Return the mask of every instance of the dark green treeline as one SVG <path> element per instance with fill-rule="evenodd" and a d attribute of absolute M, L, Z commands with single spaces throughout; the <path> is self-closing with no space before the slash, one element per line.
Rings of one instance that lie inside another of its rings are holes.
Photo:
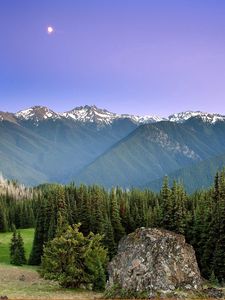
<path fill-rule="evenodd" d="M 26 198 L 18 200 L 12 195 L 4 194 L 6 195 L 0 195 L 0 232 L 3 232 L 12 231 L 14 227 L 19 228 L 30 228 L 35 226 L 35 213 L 38 200 L 37 198 L 28 199 Z"/>
<path fill-rule="evenodd" d="M 202 275 L 207 279 L 214 275 L 221 282 L 225 280 L 225 171 L 216 175 L 215 181 L 213 187 L 209 190 L 199 191 L 191 195 L 187 195 L 182 185 L 175 182 L 170 188 L 166 177 L 160 193 L 154 193 L 148 190 L 143 191 L 135 189 L 125 191 L 119 188 L 115 188 L 109 191 L 97 186 L 89 186 L 82 185 L 78 187 L 72 184 L 66 186 L 56 185 L 45 185 L 40 188 L 41 191 L 38 199 L 26 200 L 28 207 L 32 207 L 36 221 L 36 228 L 32 252 L 29 261 L 30 264 L 40 264 L 43 251 L 43 245 L 50 240 L 56 235 L 57 231 L 62 229 L 65 224 L 72 224 L 81 223 L 81 230 L 86 236 L 90 232 L 104 234 L 104 245 L 108 248 L 110 259 L 116 252 L 118 241 L 126 234 L 132 232 L 139 227 L 161 227 L 185 235 L 187 241 L 194 246 Z M 22 222 L 27 222 L 28 219 L 24 217 Z M 16 219 L 12 219 L 14 220 L 7 223 L 15 223 Z M 2 221 L 2 213 L 0 216 L 0 225 Z M 8 207 L 3 205 L 3 209 L 8 209 Z M 21 201 L 21 206 L 25 205 Z M 8 211 L 5 215 L 9 215 Z M 20 225 L 16 227 L 20 229 Z"/>

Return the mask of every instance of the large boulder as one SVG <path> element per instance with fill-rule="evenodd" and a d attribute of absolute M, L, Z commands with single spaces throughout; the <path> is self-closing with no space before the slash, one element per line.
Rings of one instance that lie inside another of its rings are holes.
<path fill-rule="evenodd" d="M 122 239 L 119 244 L 118 249 L 118 253 L 110 263 L 108 268 L 109 274 L 109 278 L 108 287 L 109 289 L 117 285 L 124 290 L 137 293 L 147 293 L 148 297 L 153 297 L 160 294 L 169 294 L 179 290 L 200 290 L 202 283 L 200 274 L 193 247 L 185 242 L 184 236 L 165 230 L 153 228 L 152 229 L 144 228 L 140 228 Z"/>

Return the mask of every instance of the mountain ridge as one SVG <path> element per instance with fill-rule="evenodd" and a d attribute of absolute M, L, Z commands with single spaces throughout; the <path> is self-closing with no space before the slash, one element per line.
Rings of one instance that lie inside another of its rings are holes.
<path fill-rule="evenodd" d="M 196 163 L 188 166 L 184 168 L 179 169 L 174 172 L 168 174 L 164 174 L 161 178 L 148 182 L 140 186 L 141 190 L 142 189 L 150 188 L 151 190 L 158 191 L 161 189 L 165 176 L 167 176 L 169 180 L 169 183 L 172 187 L 173 181 L 177 181 L 185 184 L 185 188 L 187 192 L 192 193 L 197 190 L 205 189 L 209 187 L 213 182 L 217 172 L 222 171 L 225 165 L 225 153 L 217 155 Z M 192 180 L 193 177 L 196 180 Z"/>
<path fill-rule="evenodd" d="M 225 116 L 217 113 L 210 113 L 199 111 L 186 111 L 172 114 L 167 117 L 162 117 L 155 115 L 144 115 L 120 114 L 108 111 L 108 110 L 100 108 L 94 105 L 85 105 L 76 107 L 68 111 L 60 113 L 55 112 L 47 107 L 43 106 L 34 106 L 16 113 L 0 112 L 0 121 L 7 120 L 12 120 L 16 121 L 17 119 L 26 121 L 31 120 L 37 123 L 40 121 L 50 119 L 56 120 L 57 119 L 63 119 L 63 118 L 72 120 L 76 122 L 85 123 L 95 123 L 99 125 L 108 125 L 112 124 L 116 120 L 125 119 L 129 119 L 133 122 L 138 125 L 166 121 L 181 123 L 186 121 L 191 118 L 201 118 L 204 122 L 213 124 L 219 121 L 225 121 Z"/>
<path fill-rule="evenodd" d="M 8 179 L 17 179 L 22 183 L 33 185 L 46 182 L 54 182 L 65 183 L 73 181 L 90 184 L 94 183 L 109 186 L 119 185 L 123 187 L 142 186 L 160 178 L 166 174 L 175 174 L 179 169 L 183 169 L 195 163 L 197 168 L 203 168 L 199 162 L 215 157 L 225 152 L 225 119 L 223 115 L 189 111 L 171 115 L 167 119 L 154 116 L 138 116 L 112 113 L 105 109 L 87 105 L 78 107 L 64 113 L 56 113 L 52 110 L 43 106 L 36 106 L 14 113 L 0 112 L 0 170 Z M 190 171 L 182 171 L 180 175 L 190 180 L 196 180 L 185 175 Z M 210 173 L 214 172 L 214 168 L 206 169 Z M 220 158 L 214 161 L 219 161 L 225 162 Z"/>
<path fill-rule="evenodd" d="M 224 140 L 225 134 L 225 122 L 213 124 L 204 123 L 201 119 L 188 119 L 185 123 L 165 122 L 161 122 L 150 124 L 140 126 L 123 139 L 109 149 L 94 161 L 83 169 L 76 177 L 77 182 L 85 182 L 88 184 L 100 184 L 104 186 L 111 187 L 119 184 L 126 189 L 132 186 L 140 186 L 148 178 L 149 182 L 182 168 L 220 154 L 225 152 L 225 144 Z"/>
<path fill-rule="evenodd" d="M 10 113 L 0 112 L 0 121 L 6 119 L 6 115 L 9 114 L 20 120 L 31 120 L 36 122 L 49 119 L 69 119 L 77 122 L 84 123 L 96 123 L 100 125 L 110 125 L 114 121 L 122 119 L 129 119 L 135 123 L 140 124 L 151 123 L 161 121 L 166 119 L 158 116 L 150 115 L 141 116 L 129 114 L 119 114 L 108 111 L 109 110 L 99 108 L 94 105 L 90 106 L 86 105 L 84 106 L 80 106 L 68 111 L 60 113 L 55 112 L 47 107 L 43 106 L 34 106 L 24 110 L 22 110 L 14 114 Z"/>

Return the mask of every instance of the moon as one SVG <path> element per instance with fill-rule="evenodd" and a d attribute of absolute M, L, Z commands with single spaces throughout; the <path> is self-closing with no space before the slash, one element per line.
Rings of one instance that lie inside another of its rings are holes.
<path fill-rule="evenodd" d="M 47 33 L 50 34 L 54 33 L 54 28 L 52 26 L 48 26 L 47 29 Z"/>

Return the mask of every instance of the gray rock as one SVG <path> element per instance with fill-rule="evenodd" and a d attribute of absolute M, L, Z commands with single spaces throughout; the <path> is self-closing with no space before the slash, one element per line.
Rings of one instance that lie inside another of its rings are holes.
<path fill-rule="evenodd" d="M 150 298 L 160 294 L 173 293 L 176 289 L 189 290 L 200 290 L 202 287 L 202 282 L 193 247 L 185 242 L 184 236 L 165 230 L 153 228 L 153 229 L 141 228 L 123 238 L 120 242 L 118 248 L 118 253 L 109 264 L 108 269 L 109 275 L 108 288 L 118 285 L 123 289 L 129 291 L 139 293 L 147 292 Z"/>

